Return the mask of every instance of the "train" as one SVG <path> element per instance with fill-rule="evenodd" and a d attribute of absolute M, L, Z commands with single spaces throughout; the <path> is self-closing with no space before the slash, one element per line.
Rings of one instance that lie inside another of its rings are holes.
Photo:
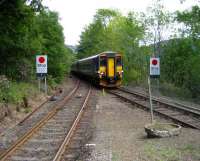
<path fill-rule="evenodd" d="M 110 51 L 106 51 L 96 55 L 81 59 L 77 61 L 72 64 L 71 69 L 72 74 L 75 74 L 82 77 L 86 78 L 97 85 L 101 86 L 102 87 L 118 87 L 122 84 L 123 72 L 123 67 L 122 54 L 118 52 Z"/>

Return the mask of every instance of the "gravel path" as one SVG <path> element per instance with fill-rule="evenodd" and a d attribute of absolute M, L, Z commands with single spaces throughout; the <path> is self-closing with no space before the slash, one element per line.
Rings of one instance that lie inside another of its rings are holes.
<path fill-rule="evenodd" d="M 93 121 L 95 128 L 93 139 L 89 142 L 94 145 L 91 151 L 91 155 L 88 159 L 88 161 L 157 161 L 165 160 L 176 161 L 196 161 L 200 160 L 200 135 L 199 131 L 193 129 L 189 129 L 183 128 L 181 135 L 177 137 L 158 139 L 147 139 L 144 130 L 144 125 L 150 122 L 150 114 L 147 112 L 133 106 L 127 103 L 125 103 L 111 95 L 107 93 L 104 97 L 101 92 L 99 95 L 99 99 L 97 103 Z M 157 116 L 154 118 L 159 122 L 170 122 Z"/>

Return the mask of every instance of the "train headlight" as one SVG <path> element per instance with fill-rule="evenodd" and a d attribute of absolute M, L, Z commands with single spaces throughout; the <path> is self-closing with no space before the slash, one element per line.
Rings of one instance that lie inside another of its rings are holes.
<path fill-rule="evenodd" d="M 122 77 L 123 71 L 122 69 L 122 71 L 118 71 L 118 75 L 121 77 Z"/>
<path fill-rule="evenodd" d="M 105 72 L 98 71 L 99 77 L 101 78 L 105 76 Z"/>

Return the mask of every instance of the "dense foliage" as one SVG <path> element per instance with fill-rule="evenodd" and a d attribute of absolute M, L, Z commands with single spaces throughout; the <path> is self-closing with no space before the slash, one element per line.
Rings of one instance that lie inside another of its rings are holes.
<path fill-rule="evenodd" d="M 199 96 L 200 90 L 200 70 L 199 72 L 200 66 L 200 29 L 199 31 L 200 23 L 200 9 L 198 6 L 194 6 L 191 11 L 177 12 L 177 16 L 176 18 L 178 22 L 181 22 L 185 24 L 185 28 L 182 29 L 182 37 L 177 39 L 174 39 L 170 41 L 165 45 L 164 50 L 162 57 L 163 61 L 162 66 L 164 79 L 176 85 L 176 86 L 185 88 L 190 90 L 193 96 L 194 97 Z"/>
<path fill-rule="evenodd" d="M 42 6 L 41 0 L 6 0 L 1 2 L 0 7 L 0 69 L 0 75 L 5 75 L 11 79 L 18 80 L 29 80 L 35 77 L 35 58 L 36 54 L 47 54 L 49 59 L 49 74 L 57 80 L 55 81 L 60 81 L 68 69 L 70 65 L 69 63 L 71 58 L 71 51 L 65 47 L 64 43 L 64 39 L 62 26 L 58 22 L 59 18 L 57 13 L 49 11 Z"/>
<path fill-rule="evenodd" d="M 137 81 L 144 78 L 140 73 L 143 73 L 145 69 L 145 57 L 142 57 L 141 50 L 139 50 L 139 41 L 143 36 L 144 32 L 143 28 L 138 21 L 133 13 L 129 13 L 128 16 L 123 16 L 119 11 L 106 9 L 101 9 L 97 11 L 97 12 L 92 23 L 85 29 L 81 36 L 80 44 L 78 47 L 78 58 L 87 57 L 87 56 L 97 54 L 104 51 L 118 51 L 123 53 L 125 82 L 133 80 Z"/>

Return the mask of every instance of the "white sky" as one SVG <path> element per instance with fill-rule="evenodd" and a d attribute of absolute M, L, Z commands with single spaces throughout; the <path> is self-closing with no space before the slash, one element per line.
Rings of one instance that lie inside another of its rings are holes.
<path fill-rule="evenodd" d="M 145 12 L 146 8 L 152 4 L 152 0 L 44 0 L 43 4 L 51 9 L 51 10 L 59 12 L 60 22 L 64 29 L 65 41 L 66 44 L 71 45 L 77 45 L 79 40 L 79 37 L 84 29 L 85 26 L 92 22 L 94 16 L 98 8 L 109 8 L 118 9 L 124 14 L 128 13 L 129 11 L 140 12 Z M 180 0 L 163 0 L 165 5 L 166 9 L 172 12 L 178 10 L 182 10 L 187 9 L 194 5 L 198 3 L 198 0 L 187 0 L 182 4 L 181 5 Z"/>

